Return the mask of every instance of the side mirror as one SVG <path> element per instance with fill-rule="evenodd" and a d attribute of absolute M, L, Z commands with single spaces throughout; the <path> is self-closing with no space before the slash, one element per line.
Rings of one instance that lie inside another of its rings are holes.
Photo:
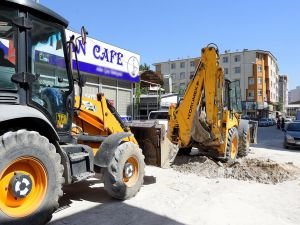
<path fill-rule="evenodd" d="M 86 78 L 87 79 L 85 75 L 80 75 L 78 80 L 78 84 L 80 87 L 84 87 L 86 82 Z"/>
<path fill-rule="evenodd" d="M 82 44 L 85 45 L 86 44 L 86 40 L 88 33 L 83 25 L 81 28 L 81 32 Z"/>

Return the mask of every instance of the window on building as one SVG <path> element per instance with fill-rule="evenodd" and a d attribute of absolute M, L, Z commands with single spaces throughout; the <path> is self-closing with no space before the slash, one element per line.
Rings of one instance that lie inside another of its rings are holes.
<path fill-rule="evenodd" d="M 262 96 L 262 89 L 258 89 L 257 94 L 258 96 Z"/>
<path fill-rule="evenodd" d="M 240 67 L 235 67 L 234 69 L 236 74 L 240 73 L 241 69 Z"/>
<path fill-rule="evenodd" d="M 224 68 L 224 74 L 227 75 L 228 73 L 228 68 Z"/>
<path fill-rule="evenodd" d="M 262 65 L 258 65 L 257 68 L 258 72 L 262 72 Z M 271 73 L 272 75 L 272 70 Z"/>
<path fill-rule="evenodd" d="M 180 64 L 180 68 L 185 68 L 185 62 L 181 62 Z"/>
<path fill-rule="evenodd" d="M 194 75 L 194 71 L 191 71 L 190 74 L 190 80 Z"/>
<path fill-rule="evenodd" d="M 172 80 L 176 80 L 176 73 L 172 73 L 171 76 Z"/>
<path fill-rule="evenodd" d="M 257 80 L 258 84 L 262 84 L 262 77 L 258 77 Z"/>
<path fill-rule="evenodd" d="M 236 55 L 235 57 L 234 55 L 234 62 L 240 62 L 241 60 L 241 59 L 240 55 Z"/>
<path fill-rule="evenodd" d="M 186 87 L 185 83 L 180 83 L 179 88 L 179 95 L 183 95 L 184 93 L 185 87 Z"/>
<path fill-rule="evenodd" d="M 226 56 L 227 57 L 223 57 L 223 63 L 228 63 L 228 57 Z"/>
<path fill-rule="evenodd" d="M 171 65 L 171 69 L 175 69 L 176 67 L 176 63 L 172 63 Z"/>
<path fill-rule="evenodd" d="M 195 66 L 195 62 L 194 61 L 190 61 L 190 67 L 194 67 Z"/>
<path fill-rule="evenodd" d="M 156 68 L 156 72 L 161 71 L 161 64 L 159 64 L 155 66 Z"/>
<path fill-rule="evenodd" d="M 248 84 L 250 85 L 254 85 L 254 78 L 253 77 L 249 77 L 248 80 Z"/>
<path fill-rule="evenodd" d="M 257 60 L 258 59 L 262 59 L 262 54 L 258 53 L 256 53 Z"/>
<path fill-rule="evenodd" d="M 185 72 L 181 72 L 180 75 L 180 79 L 185 79 Z"/>
<path fill-rule="evenodd" d="M 254 99 L 254 90 L 248 90 L 248 98 L 249 100 Z"/>

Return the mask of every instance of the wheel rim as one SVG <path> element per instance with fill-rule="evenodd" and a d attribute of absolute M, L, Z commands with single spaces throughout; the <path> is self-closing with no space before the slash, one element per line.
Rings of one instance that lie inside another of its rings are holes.
<path fill-rule="evenodd" d="M 235 135 L 232 140 L 231 147 L 231 151 L 230 153 L 231 159 L 235 159 L 237 152 L 238 145 L 237 138 Z"/>
<path fill-rule="evenodd" d="M 129 157 L 124 166 L 123 173 L 123 181 L 126 185 L 126 186 L 130 187 L 134 186 L 138 179 L 139 175 L 139 164 L 137 158 L 134 156 L 130 156 L 132 157 Z"/>
<path fill-rule="evenodd" d="M 0 176 L 0 208 L 2 212 L 11 217 L 20 218 L 27 216 L 31 214 L 37 210 L 41 204 L 45 196 L 47 189 L 48 185 L 47 180 L 47 174 L 45 169 L 42 163 L 38 160 L 32 157 L 21 157 L 10 163 L 3 171 Z M 21 178 L 22 178 L 18 185 L 13 185 Z M 21 189 L 21 190 L 18 196 L 15 192 Z M 27 183 L 31 181 L 31 186 Z"/>

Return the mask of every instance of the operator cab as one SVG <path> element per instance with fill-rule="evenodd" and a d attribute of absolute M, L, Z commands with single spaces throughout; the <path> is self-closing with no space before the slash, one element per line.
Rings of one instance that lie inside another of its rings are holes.
<path fill-rule="evenodd" d="M 74 86 L 73 81 L 66 43 L 65 30 L 68 22 L 54 12 L 44 7 L 29 0 L 8 0 L 4 2 L 5 7 L 0 8 L 0 104 L 18 104 L 31 107 L 41 112 L 49 120 L 60 136 L 69 134 L 70 128 L 72 123 Z"/>
<path fill-rule="evenodd" d="M 225 80 L 224 102 L 224 106 L 227 106 L 228 109 L 234 113 L 242 113 L 241 96 L 240 81 L 238 80 L 230 81 L 232 80 L 226 79 Z"/>

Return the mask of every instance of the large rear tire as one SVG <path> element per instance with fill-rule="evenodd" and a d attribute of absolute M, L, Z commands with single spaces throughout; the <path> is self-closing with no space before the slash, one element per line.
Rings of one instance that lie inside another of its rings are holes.
<path fill-rule="evenodd" d="M 239 137 L 237 128 L 236 127 L 232 127 L 228 132 L 227 144 L 226 149 L 226 162 L 231 163 L 233 163 L 236 159 L 238 152 Z"/>
<path fill-rule="evenodd" d="M 117 199 L 125 200 L 134 197 L 138 192 L 143 184 L 145 171 L 144 173 L 145 164 L 144 161 L 144 157 L 140 148 L 136 145 L 131 142 L 124 142 L 118 146 L 114 153 L 114 156 L 108 167 L 104 171 L 104 187 L 107 192 L 113 197 Z"/>
<path fill-rule="evenodd" d="M 239 144 L 238 153 L 238 157 L 243 157 L 247 156 L 249 152 L 250 142 L 250 128 L 248 123 L 241 123 L 239 127 Z"/>
<path fill-rule="evenodd" d="M 62 185 L 64 181 L 63 174 L 63 168 L 60 155 L 57 153 L 53 144 L 49 143 L 48 139 L 33 131 L 19 130 L 15 132 L 8 132 L 0 137 L 0 225 L 22 225 L 26 224 L 35 225 L 41 225 L 46 223 L 52 218 L 52 214 L 58 207 L 58 199 L 63 194 L 62 189 Z"/>

